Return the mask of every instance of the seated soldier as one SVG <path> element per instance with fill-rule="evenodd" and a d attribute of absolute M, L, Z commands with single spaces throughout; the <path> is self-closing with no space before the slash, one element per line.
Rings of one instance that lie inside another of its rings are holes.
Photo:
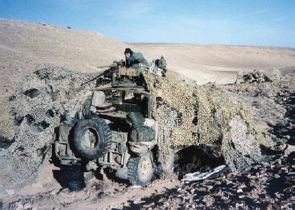
<path fill-rule="evenodd" d="M 141 52 L 135 53 L 129 48 L 126 48 L 124 52 L 126 61 L 126 67 L 132 67 L 134 68 L 139 67 L 140 64 L 144 66 L 148 67 L 148 63 L 146 59 L 144 58 L 142 53 Z"/>

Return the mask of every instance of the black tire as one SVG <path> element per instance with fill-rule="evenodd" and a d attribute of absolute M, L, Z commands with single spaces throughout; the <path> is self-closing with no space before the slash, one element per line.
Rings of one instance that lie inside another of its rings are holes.
<path fill-rule="evenodd" d="M 74 165 L 70 166 L 63 166 L 60 171 L 60 177 L 61 185 L 66 188 L 69 188 L 70 191 L 79 191 L 86 187 L 86 185 L 84 179 L 83 172 L 80 165 Z"/>
<path fill-rule="evenodd" d="M 110 128 L 104 120 L 100 118 L 93 118 L 91 119 L 84 119 L 79 121 L 76 126 L 74 132 L 74 144 L 75 148 L 79 154 L 83 157 L 90 159 L 90 160 L 99 158 L 103 156 L 109 149 L 111 145 L 112 136 Z"/>
<path fill-rule="evenodd" d="M 144 186 L 148 184 L 152 179 L 154 176 L 154 166 L 152 157 L 150 153 L 149 153 L 146 155 L 142 156 L 133 158 L 131 157 L 128 161 L 127 165 L 128 169 L 128 179 L 131 185 L 135 185 Z"/>
<path fill-rule="evenodd" d="M 174 169 L 175 155 L 175 150 L 171 148 L 169 148 L 167 152 L 169 153 L 164 157 L 162 157 L 163 160 L 161 162 L 161 168 L 163 172 L 168 173 L 172 173 Z"/>

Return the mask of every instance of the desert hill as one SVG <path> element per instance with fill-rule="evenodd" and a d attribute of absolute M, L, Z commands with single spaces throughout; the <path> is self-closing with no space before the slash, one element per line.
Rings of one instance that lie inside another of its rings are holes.
<path fill-rule="evenodd" d="M 239 46 L 203 45 L 188 44 L 134 43 L 123 43 L 113 38 L 104 36 L 96 32 L 76 30 L 65 27 L 60 27 L 49 24 L 0 19 L 0 67 L 1 71 L 0 84 L 0 100 L 12 93 L 23 76 L 38 69 L 50 66 L 56 66 L 82 72 L 98 72 L 103 69 L 97 66 L 104 66 L 110 64 L 115 60 L 119 60 L 124 58 L 123 52 L 126 47 L 130 47 L 134 52 L 141 51 L 148 61 L 158 58 L 162 55 L 166 58 L 169 69 L 183 74 L 195 80 L 201 85 L 207 82 L 228 83 L 234 82 L 238 71 L 242 70 L 251 71 L 256 68 L 263 69 L 275 67 L 281 68 L 288 67 L 295 68 L 295 48 Z"/>
<path fill-rule="evenodd" d="M 21 80 L 22 76 L 38 69 L 50 66 L 58 66 L 82 72 L 89 72 L 102 71 L 97 66 L 110 64 L 115 60 L 120 60 L 123 56 L 123 52 L 127 45 L 112 38 L 106 37 L 96 32 L 73 30 L 66 27 L 58 27 L 53 25 L 38 23 L 31 23 L 22 21 L 6 20 L 2 19 L 0 22 L 0 38 L 1 70 L 2 76 L 0 77 L 1 91 L 1 100 L 6 96 L 12 93 L 16 85 Z"/>
<path fill-rule="evenodd" d="M 250 46 L 234 46 L 212 45 L 182 44 L 170 44 L 136 43 L 128 43 L 138 49 L 139 49 L 148 57 L 154 57 L 151 55 L 158 57 L 163 54 L 168 61 L 169 69 L 185 75 L 197 81 L 198 84 L 203 84 L 208 82 L 227 83 L 231 83 L 235 81 L 237 72 L 242 70 L 247 71 L 251 71 L 255 69 L 267 69 L 275 67 L 279 68 L 288 67 L 291 69 L 295 70 L 295 48 L 266 47 Z"/>

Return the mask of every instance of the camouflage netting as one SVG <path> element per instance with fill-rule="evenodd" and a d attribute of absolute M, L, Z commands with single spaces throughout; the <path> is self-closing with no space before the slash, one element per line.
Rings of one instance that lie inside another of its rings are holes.
<path fill-rule="evenodd" d="M 8 146 L 11 142 L 14 136 L 14 125 L 13 118 L 12 116 L 8 114 L 9 106 L 9 102 L 8 98 L 5 98 L 0 105 L 0 148 L 4 148 Z"/>
<path fill-rule="evenodd" d="M 10 188 L 17 189 L 35 182 L 43 171 L 46 164 L 51 156 L 51 146 L 55 139 L 55 130 L 59 123 L 60 115 L 64 113 L 64 108 L 69 111 L 73 117 L 81 107 L 86 98 L 92 94 L 91 90 L 95 84 L 91 83 L 81 87 L 81 84 L 93 78 L 95 74 L 84 74 L 74 72 L 60 68 L 45 68 L 25 76 L 13 94 L 9 99 L 9 110 L 7 105 L 5 110 L 1 111 L 11 114 L 7 117 L 14 119 L 15 134 L 13 139 L 13 143 L 6 149 L 2 149 L 0 153 L 1 158 L 0 163 L 0 174 L 1 178 L 0 189 Z M 13 137 L 10 130 L 8 134 L 3 132 L 0 134 L 6 138 Z M 1 124 L 5 123 L 1 120 Z"/>
<path fill-rule="evenodd" d="M 237 78 L 235 82 L 236 84 L 251 83 L 257 83 L 270 82 L 274 82 L 281 81 L 282 77 L 281 71 L 280 70 L 276 68 L 271 68 L 273 69 L 263 70 L 256 69 L 252 72 L 247 72 L 241 71 L 238 73 Z"/>
<path fill-rule="evenodd" d="M 168 71 L 165 78 L 158 77 L 148 72 L 144 72 L 145 79 L 149 89 L 158 99 L 153 100 L 158 102 L 154 104 L 154 109 L 159 108 L 159 104 L 164 104 L 168 107 L 173 108 L 179 112 L 177 116 L 181 116 L 181 125 L 177 127 L 175 124 L 170 141 L 176 147 L 181 148 L 185 146 L 203 144 L 215 146 L 218 145 L 227 164 L 234 171 L 241 171 L 249 168 L 251 163 L 261 161 L 262 157 L 259 145 L 264 143 L 264 137 L 253 128 L 252 121 L 252 117 L 249 108 L 237 101 L 223 90 L 218 88 L 213 84 L 209 84 L 202 86 L 191 86 L 186 82 L 175 72 Z M 167 124 L 168 117 L 157 110 L 154 117 L 163 125 Z M 170 118 L 170 121 L 176 120 L 176 116 Z"/>
<path fill-rule="evenodd" d="M 153 117 L 160 122 L 160 135 L 164 137 L 158 142 L 163 155 L 160 159 L 166 156 L 164 148 L 171 144 L 179 148 L 186 146 L 203 144 L 217 146 L 228 164 L 233 171 L 248 169 L 252 163 L 260 161 L 263 157 L 260 150 L 260 145 L 266 142 L 263 136 L 254 129 L 252 124 L 251 115 L 248 108 L 233 97 L 211 84 L 203 86 L 191 86 L 175 72 L 168 71 L 165 78 L 156 75 L 148 72 L 143 72 L 149 89 L 155 96 L 153 107 Z M 45 68 L 25 76 L 14 93 L 9 99 L 9 103 L 2 103 L 0 115 L 4 118 L 0 121 L 1 127 L 10 128 L 14 123 L 15 131 L 1 129 L 1 138 L 12 139 L 12 144 L 6 149 L 0 149 L 0 174 L 1 178 L 0 191 L 8 188 L 17 189 L 35 182 L 42 172 L 50 157 L 51 146 L 55 139 L 55 130 L 59 124 L 60 116 L 64 113 L 64 109 L 69 110 L 72 117 L 76 115 L 77 111 L 82 110 L 84 101 L 90 97 L 95 86 L 94 82 L 81 86 L 81 84 L 93 78 L 94 74 L 83 74 L 59 68 Z"/>

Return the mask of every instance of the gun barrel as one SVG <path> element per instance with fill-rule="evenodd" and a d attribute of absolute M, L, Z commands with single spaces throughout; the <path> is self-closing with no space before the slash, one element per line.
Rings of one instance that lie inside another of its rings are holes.
<path fill-rule="evenodd" d="M 97 66 L 97 68 L 102 68 L 115 67 L 118 65 L 116 64 L 110 64 L 112 65 L 102 66 Z"/>
<path fill-rule="evenodd" d="M 81 86 L 85 86 L 84 85 L 89 83 L 104 75 L 104 73 L 100 73 L 100 74 L 89 80 L 81 84 Z"/>
<path fill-rule="evenodd" d="M 97 79 L 102 76 L 104 76 L 111 77 L 109 76 L 113 74 L 111 73 L 115 71 L 115 70 L 111 68 L 111 69 L 106 70 L 101 73 L 98 74 L 98 75 L 91 79 L 81 84 L 81 86 L 85 86 L 84 85 L 96 80 Z M 116 65 L 115 65 L 111 67 L 116 67 Z M 106 66 L 109 67 L 111 66 Z"/>

